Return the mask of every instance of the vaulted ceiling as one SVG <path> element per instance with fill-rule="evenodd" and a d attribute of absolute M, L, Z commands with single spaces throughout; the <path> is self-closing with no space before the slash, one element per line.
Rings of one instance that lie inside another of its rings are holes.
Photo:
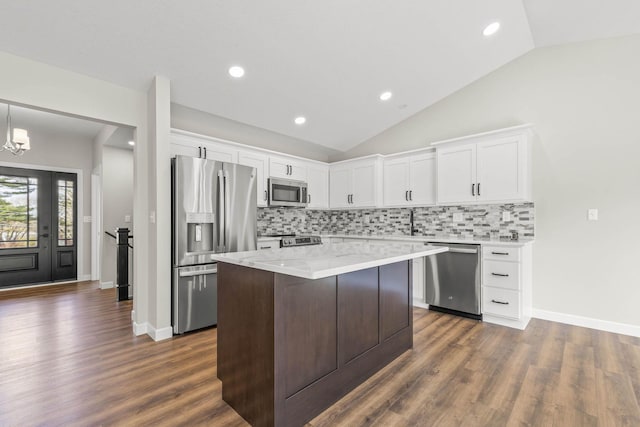
<path fill-rule="evenodd" d="M 166 0 L 55 1 L 24 0 L 1 3 L 3 22 L 0 26 L 0 50 L 146 92 L 154 74 L 170 78 L 173 102 L 344 152 L 403 120 L 532 49 L 548 45 L 640 33 L 640 2 L 633 0 L 399 0 L 331 0 L 315 1 L 301 0 L 237 1 L 205 0 L 172 1 Z M 488 37 L 482 35 L 484 27 L 496 21 L 501 23 L 499 31 Z M 227 71 L 234 64 L 245 68 L 244 76 L 235 80 Z M 393 94 L 389 100 L 381 101 L 378 96 L 387 90 Z M 294 117 L 306 116 L 306 124 L 295 125 Z"/>

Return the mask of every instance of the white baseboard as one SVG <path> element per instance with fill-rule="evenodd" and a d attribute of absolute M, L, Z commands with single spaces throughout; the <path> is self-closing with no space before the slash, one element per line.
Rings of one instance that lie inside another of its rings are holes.
<path fill-rule="evenodd" d="M 147 334 L 155 341 L 159 341 L 171 338 L 173 335 L 173 328 L 169 326 L 164 328 L 156 329 L 152 326 L 148 324 L 148 329 Z"/>
<path fill-rule="evenodd" d="M 599 330 L 637 337 L 640 337 L 640 326 L 633 325 L 597 319 L 574 315 L 550 311 L 538 309 L 534 308 L 532 314 L 534 318 L 552 321 Z"/>
<path fill-rule="evenodd" d="M 85 274 L 83 275 L 78 277 L 77 281 L 90 281 L 91 279 L 91 274 Z"/>
<path fill-rule="evenodd" d="M 148 329 L 148 325 L 146 322 L 140 323 L 136 323 L 136 321 L 132 322 L 133 326 L 133 331 L 134 335 L 138 336 L 146 334 Z"/>
<path fill-rule="evenodd" d="M 113 281 L 108 281 L 110 282 L 101 282 L 100 285 L 100 289 L 109 289 L 114 288 L 114 284 Z"/>
<path fill-rule="evenodd" d="M 425 303 L 422 301 L 415 299 L 413 301 L 413 306 L 422 308 L 427 309 L 429 308 L 429 304 Z"/>
<path fill-rule="evenodd" d="M 171 326 L 158 329 L 155 328 L 147 322 L 137 323 L 134 320 L 133 325 L 133 331 L 136 336 L 147 334 L 155 341 L 159 341 L 171 338 L 173 335 L 173 329 Z"/>

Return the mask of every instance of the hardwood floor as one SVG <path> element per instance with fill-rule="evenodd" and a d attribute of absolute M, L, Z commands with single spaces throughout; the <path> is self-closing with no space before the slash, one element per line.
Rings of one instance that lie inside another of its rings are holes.
<path fill-rule="evenodd" d="M 414 347 L 313 420 L 308 426 L 543 426 L 640 426 L 640 339 L 533 319 L 525 332 L 415 308 L 414 313 Z M 0 426 L 188 425 L 241 426 L 248 424 L 221 400 L 221 384 L 216 377 L 216 328 L 155 343 L 147 336 L 135 337 L 131 331 L 131 302 L 115 302 L 115 290 L 100 290 L 94 281 L 77 284 L 0 292 Z"/>

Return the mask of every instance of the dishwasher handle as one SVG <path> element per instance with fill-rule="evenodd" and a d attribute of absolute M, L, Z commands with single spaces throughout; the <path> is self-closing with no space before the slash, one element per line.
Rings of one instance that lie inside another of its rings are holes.
<path fill-rule="evenodd" d="M 478 254 L 478 249 L 457 248 L 450 246 L 448 252 L 453 253 L 473 254 Z"/>

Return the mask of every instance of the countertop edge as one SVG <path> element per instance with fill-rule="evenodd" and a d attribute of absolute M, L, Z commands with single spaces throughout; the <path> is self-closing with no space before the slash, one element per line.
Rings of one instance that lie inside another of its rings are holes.
<path fill-rule="evenodd" d="M 314 280 L 361 270 L 378 266 L 391 264 L 397 262 L 404 261 L 431 255 L 448 251 L 448 247 L 435 247 L 425 246 L 425 250 L 367 261 L 354 263 L 349 265 L 308 272 L 290 267 L 282 267 L 275 265 L 251 261 L 246 261 L 230 257 L 225 254 L 217 254 L 211 256 L 213 260 L 220 262 L 252 268 L 271 272 Z M 282 249 L 272 249 L 272 251 L 281 250 L 287 250 L 288 248 Z"/>

